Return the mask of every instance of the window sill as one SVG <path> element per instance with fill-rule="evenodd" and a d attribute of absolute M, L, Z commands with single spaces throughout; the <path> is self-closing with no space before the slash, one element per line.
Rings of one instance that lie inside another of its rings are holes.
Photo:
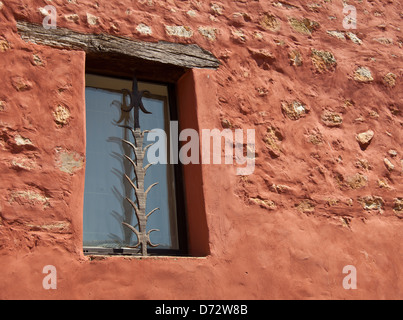
<path fill-rule="evenodd" d="M 157 260 L 161 261 L 166 260 L 170 261 L 185 260 L 189 261 L 196 260 L 207 260 L 208 257 L 204 257 L 182 256 L 175 256 L 151 255 L 147 256 L 133 255 L 86 255 L 86 258 L 90 261 L 100 261 L 113 259 L 134 260 Z"/>
<path fill-rule="evenodd" d="M 149 255 L 145 256 L 141 255 L 140 251 L 139 249 L 127 248 L 115 249 L 111 248 L 91 247 L 84 247 L 83 253 L 90 261 L 97 260 L 104 260 L 108 258 L 140 259 L 138 260 L 144 259 L 165 260 L 170 259 L 168 260 L 189 259 L 189 260 L 196 259 L 205 259 L 207 256 L 192 256 L 178 250 L 158 249 L 149 249 Z"/>

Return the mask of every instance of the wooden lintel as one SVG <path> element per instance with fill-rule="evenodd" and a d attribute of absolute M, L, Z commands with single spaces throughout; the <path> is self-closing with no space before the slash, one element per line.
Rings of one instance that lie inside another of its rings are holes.
<path fill-rule="evenodd" d="M 93 34 L 81 33 L 64 28 L 46 29 L 41 25 L 31 23 L 22 21 L 17 21 L 17 29 L 23 40 L 37 44 L 74 50 L 82 50 L 89 54 L 114 55 L 121 55 L 129 58 L 138 59 L 185 68 L 202 68 L 217 69 L 220 64 L 219 60 L 211 53 L 201 48 L 195 44 L 185 44 L 173 43 L 162 41 L 154 43 L 136 40 L 105 34 Z"/>

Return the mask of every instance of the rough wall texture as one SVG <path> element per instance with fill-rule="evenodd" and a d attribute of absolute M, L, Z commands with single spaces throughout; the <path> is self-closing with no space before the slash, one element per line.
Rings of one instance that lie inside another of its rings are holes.
<path fill-rule="evenodd" d="M 0 5 L 0 61 L 2 85 L 0 91 L 0 299 L 25 298 L 214 299 L 330 299 L 403 299 L 402 235 L 403 199 L 402 180 L 403 162 L 402 145 L 403 141 L 402 38 L 403 5 L 398 1 L 343 1 L 339 0 L 282 2 L 278 1 L 95 1 L 77 0 L 31 1 L 1 0 Z M 203 166 L 203 185 L 211 254 L 204 258 L 91 258 L 82 256 L 82 202 L 85 162 L 84 72 L 85 56 L 84 52 L 63 50 L 25 43 L 16 32 L 16 20 L 43 23 L 43 6 L 53 4 L 57 10 L 57 26 L 88 33 L 105 33 L 149 41 L 166 41 L 197 44 L 215 54 L 223 62 L 218 70 L 193 70 L 199 128 L 252 128 L 256 130 L 256 170 L 252 176 L 238 177 L 231 166 Z M 57 290 L 43 290 L 42 267 L 53 264 L 58 270 Z M 342 285 L 345 265 L 355 265 L 358 275 L 358 290 L 345 290 Z M 357 30 L 343 29 L 343 3 L 357 7 Z"/>

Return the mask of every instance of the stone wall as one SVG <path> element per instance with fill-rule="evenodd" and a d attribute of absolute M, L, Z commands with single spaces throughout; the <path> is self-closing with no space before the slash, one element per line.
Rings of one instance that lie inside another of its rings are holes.
<path fill-rule="evenodd" d="M 403 73 L 401 28 L 403 19 L 403 5 L 398 1 L 344 1 L 338 0 L 281 2 L 277 1 L 166 1 L 144 0 L 99 1 L 75 0 L 31 1 L 1 0 L 0 5 L 0 61 L 2 85 L 0 91 L 0 299 L 34 298 L 205 299 L 370 299 L 403 297 L 402 269 L 403 165 L 402 143 Z M 151 42 L 164 41 L 195 44 L 213 53 L 222 63 L 218 70 L 193 70 L 192 76 L 197 97 L 197 116 L 199 128 L 256 129 L 256 168 L 253 176 L 235 176 L 233 168 L 222 165 L 203 165 L 202 179 L 211 254 L 202 258 L 154 258 L 140 259 L 112 257 L 89 258 L 82 254 L 82 198 L 84 185 L 85 151 L 84 52 L 58 49 L 24 42 L 17 32 L 16 21 L 26 21 L 41 24 L 47 13 L 43 8 L 50 3 L 57 9 L 57 26 L 85 33 L 103 33 Z M 53 264 L 58 270 L 57 290 L 44 290 L 42 268 Z M 342 285 L 345 265 L 355 265 L 358 276 L 358 290 L 345 290 Z M 357 10 L 357 29 L 344 29 L 343 5 L 354 5 Z"/>

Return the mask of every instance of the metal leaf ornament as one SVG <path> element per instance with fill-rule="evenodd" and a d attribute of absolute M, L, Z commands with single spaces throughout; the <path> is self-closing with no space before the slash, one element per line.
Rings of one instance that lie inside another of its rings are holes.
<path fill-rule="evenodd" d="M 125 177 L 135 192 L 136 202 L 126 196 L 126 199 L 133 208 L 138 222 L 138 230 L 133 226 L 125 222 L 122 222 L 123 225 L 131 230 L 137 237 L 137 244 L 132 248 L 137 248 L 141 246 L 141 253 L 144 257 L 148 255 L 147 246 L 156 247 L 160 244 L 153 244 L 150 239 L 150 234 L 155 231 L 161 231 L 157 229 L 153 229 L 147 232 L 147 224 L 148 218 L 156 211 L 160 208 L 156 208 L 147 213 L 146 212 L 147 195 L 158 182 L 150 185 L 145 191 L 144 180 L 147 170 L 154 164 L 149 164 L 144 167 L 144 160 L 148 149 L 152 144 L 143 148 L 144 135 L 149 131 L 141 131 L 139 120 L 139 110 L 147 114 L 152 114 L 146 110 L 142 102 L 142 96 L 146 91 L 138 91 L 138 84 L 135 76 L 133 82 L 132 91 L 126 89 L 122 90 L 124 97 L 129 96 L 131 105 L 122 107 L 122 111 L 127 112 L 134 110 L 134 127 L 123 125 L 119 126 L 130 130 L 134 139 L 134 143 L 124 139 L 121 141 L 133 149 L 135 157 L 133 160 L 128 155 L 124 155 L 125 159 L 130 162 L 133 167 L 135 175 L 134 181 L 125 173 Z"/>

